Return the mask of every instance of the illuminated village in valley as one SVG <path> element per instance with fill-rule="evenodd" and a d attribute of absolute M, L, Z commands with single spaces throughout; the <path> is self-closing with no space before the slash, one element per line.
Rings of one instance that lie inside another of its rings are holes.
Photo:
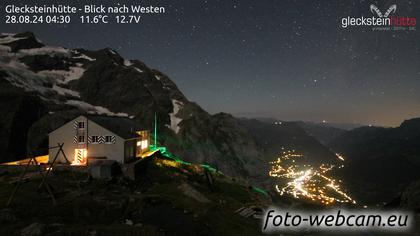
<path fill-rule="evenodd" d="M 356 201 L 351 198 L 340 186 L 341 180 L 335 179 L 329 175 L 329 172 L 335 168 L 343 168 L 345 165 L 336 165 L 328 163 L 323 163 L 318 166 L 312 166 L 308 164 L 300 164 L 304 156 L 296 151 L 283 149 L 283 151 L 280 155 L 277 160 L 270 162 L 271 168 L 269 172 L 270 177 L 279 179 L 275 187 L 277 191 L 280 195 L 290 196 L 299 199 L 307 199 L 324 205 L 328 205 L 338 203 L 345 203 L 356 204 Z M 344 162 L 344 158 L 341 155 L 337 154 L 336 155 L 340 162 Z"/>

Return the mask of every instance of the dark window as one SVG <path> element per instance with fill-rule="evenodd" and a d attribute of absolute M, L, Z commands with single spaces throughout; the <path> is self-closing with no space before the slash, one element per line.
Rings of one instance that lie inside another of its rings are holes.
<path fill-rule="evenodd" d="M 83 136 L 78 136 L 78 142 L 80 143 L 84 143 L 85 141 L 85 137 Z"/>
<path fill-rule="evenodd" d="M 112 136 L 105 136 L 105 143 L 112 143 Z"/>
<path fill-rule="evenodd" d="M 81 121 L 83 122 L 78 122 L 78 129 L 84 129 L 85 127 L 85 122 Z"/>
<path fill-rule="evenodd" d="M 99 143 L 99 136 L 92 136 L 91 138 L 91 142 L 94 143 Z"/>

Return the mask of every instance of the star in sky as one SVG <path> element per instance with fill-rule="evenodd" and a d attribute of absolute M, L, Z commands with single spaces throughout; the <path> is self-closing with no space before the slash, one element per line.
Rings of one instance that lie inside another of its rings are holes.
<path fill-rule="evenodd" d="M 373 3 L 382 9 L 391 4 L 387 1 L 325 1 L 285 0 L 281 1 L 188 0 L 173 1 L 158 0 L 146 3 L 166 7 L 166 13 L 161 15 L 145 15 L 139 25 L 81 25 L 75 18 L 70 25 L 61 26 L 47 25 L 3 25 L 2 31 L 10 32 L 31 30 L 47 44 L 76 48 L 98 49 L 108 47 L 116 49 L 123 57 L 142 60 L 148 65 L 165 73 L 173 80 L 189 99 L 196 102 L 212 113 L 221 111 L 249 117 L 272 117 L 284 120 L 302 120 L 358 123 L 395 126 L 405 119 L 420 115 L 420 71 L 420 48 L 418 31 L 373 32 L 369 27 L 345 29 L 340 28 L 340 18 L 347 16 L 358 17 L 371 15 L 369 5 Z M 418 16 L 420 5 L 419 1 L 399 0 L 397 14 Z M 123 4 L 147 4 L 138 1 L 126 0 Z M 42 4 L 57 4 L 57 1 L 44 0 Z M 71 1 L 72 4 L 81 5 L 86 1 Z M 91 4 L 104 4 L 103 1 L 95 0 Z M 14 3 L 27 3 L 21 0 L 15 0 Z M 389 116 L 390 110 L 395 115 Z"/>

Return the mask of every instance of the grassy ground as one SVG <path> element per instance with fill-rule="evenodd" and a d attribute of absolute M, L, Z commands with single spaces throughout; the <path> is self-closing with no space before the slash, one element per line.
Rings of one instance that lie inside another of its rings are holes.
<path fill-rule="evenodd" d="M 194 167 L 167 166 L 157 160 L 149 163 L 148 167 L 142 177 L 135 181 L 119 177 L 109 180 L 89 180 L 86 173 L 78 173 L 76 178 L 81 181 L 81 191 L 78 190 L 76 183 L 69 171 L 53 172 L 48 182 L 56 194 L 57 204 L 53 206 L 51 200 L 45 190 L 37 191 L 37 187 L 41 181 L 41 175 L 33 175 L 29 182 L 24 183 L 19 189 L 11 206 L 5 207 L 8 198 L 14 186 L 10 184 L 19 174 L 9 173 L 0 177 L 0 235 L 20 235 L 23 229 L 34 223 L 40 230 L 42 235 L 239 235 L 260 235 L 260 220 L 242 217 L 234 211 L 244 206 L 261 206 L 268 205 L 270 201 L 268 197 L 251 189 L 247 186 L 221 175 L 213 174 L 214 184 L 210 187 L 207 182 L 202 168 Z"/>

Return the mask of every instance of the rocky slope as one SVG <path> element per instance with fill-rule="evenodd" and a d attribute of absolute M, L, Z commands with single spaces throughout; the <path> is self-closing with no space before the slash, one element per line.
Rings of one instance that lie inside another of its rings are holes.
<path fill-rule="evenodd" d="M 250 179 L 261 183 L 267 179 L 267 149 L 249 127 L 244 126 L 242 122 L 228 114 L 223 113 L 212 115 L 208 113 L 195 103 L 188 100 L 177 87 L 164 73 L 150 68 L 140 61 L 124 59 L 116 52 L 108 48 L 96 51 L 46 46 L 30 32 L 17 34 L 0 34 L 0 87 L 1 93 L 0 108 L 5 116 L 0 122 L 0 136 L 1 154 L 0 161 L 4 161 L 22 158 L 26 153 L 26 146 L 33 150 L 47 147 L 47 133 L 80 113 L 94 113 L 129 117 L 152 128 L 154 114 L 157 114 L 159 131 L 158 140 L 161 144 L 169 147 L 171 151 L 189 161 L 211 164 L 228 175 Z M 323 146 L 311 141 L 312 145 Z M 285 134 L 284 138 L 293 139 Z M 277 142 L 271 145 L 281 146 Z M 300 136 L 305 136 L 304 131 Z"/>
<path fill-rule="evenodd" d="M 298 121 L 300 122 L 296 122 L 299 126 L 303 128 L 308 134 L 312 136 L 318 140 L 323 144 L 326 145 L 345 133 L 347 131 L 346 130 L 332 126 L 330 126 L 330 124 L 321 123 L 307 122 Z"/>
<path fill-rule="evenodd" d="M 388 201 L 397 195 L 410 182 L 420 178 L 419 170 L 420 166 L 420 118 L 404 121 L 398 128 L 366 127 L 358 128 L 347 132 L 335 140 L 330 145 L 332 149 L 344 155 L 348 161 L 347 168 L 341 170 L 345 179 L 352 180 L 356 188 L 362 188 L 361 194 L 366 196 L 370 202 Z"/>
<path fill-rule="evenodd" d="M 287 150 L 296 150 L 308 159 L 304 162 L 307 164 L 317 165 L 324 162 L 333 162 L 338 158 L 328 148 L 320 144 L 318 140 L 300 126 L 299 122 L 278 122 L 270 123 L 252 119 L 242 119 L 241 122 L 250 132 L 253 136 L 257 143 L 257 145 L 263 149 L 264 153 L 268 154 L 265 160 L 270 161 L 272 156 L 276 156 L 282 152 L 284 148 Z"/>

